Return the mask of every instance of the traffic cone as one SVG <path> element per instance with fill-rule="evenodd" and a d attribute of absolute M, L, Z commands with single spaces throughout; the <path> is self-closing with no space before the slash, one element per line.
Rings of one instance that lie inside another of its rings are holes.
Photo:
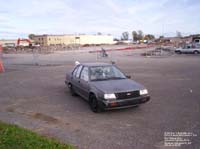
<path fill-rule="evenodd" d="M 0 61 L 0 73 L 3 73 L 5 71 L 4 68 L 3 63 L 4 62 Z"/>
<path fill-rule="evenodd" d="M 3 50 L 2 45 L 0 45 L 0 73 L 4 72 L 4 68 L 3 63 L 1 59 L 2 58 L 2 54 Z"/>

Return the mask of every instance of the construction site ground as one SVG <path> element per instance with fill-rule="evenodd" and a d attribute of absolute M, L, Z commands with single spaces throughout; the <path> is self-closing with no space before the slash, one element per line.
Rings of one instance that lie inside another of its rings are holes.
<path fill-rule="evenodd" d="M 164 56 L 141 56 L 141 54 L 153 49 L 144 49 L 108 52 L 108 58 L 103 58 L 96 52 L 90 53 L 91 50 L 99 50 L 100 47 L 92 47 L 83 49 L 67 51 L 59 51 L 49 54 L 30 53 L 28 54 L 4 54 L 3 57 L 5 72 L 0 74 L 0 120 L 6 122 L 16 124 L 20 126 L 34 131 L 40 134 L 59 139 L 62 142 L 73 144 L 79 148 L 99 149 L 106 148 L 116 149 L 121 148 L 131 149 L 135 148 L 144 149 L 164 148 L 164 136 L 165 132 L 192 132 L 198 136 L 190 138 L 192 145 L 182 145 L 181 149 L 197 149 L 200 145 L 200 120 L 199 116 L 200 110 L 200 68 L 200 56 L 188 54 Z M 97 114 L 91 111 L 86 101 L 79 97 L 72 97 L 69 92 L 64 83 L 66 72 L 70 71 L 74 66 L 74 62 L 78 60 L 81 62 L 92 62 L 97 61 L 106 62 L 115 61 L 118 66 L 123 72 L 132 77 L 136 81 L 141 83 L 147 87 L 151 96 L 151 101 L 136 108 L 108 111 Z"/>

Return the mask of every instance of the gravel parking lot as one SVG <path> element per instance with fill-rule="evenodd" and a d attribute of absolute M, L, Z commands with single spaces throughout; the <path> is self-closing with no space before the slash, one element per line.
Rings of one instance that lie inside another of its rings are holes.
<path fill-rule="evenodd" d="M 164 148 L 164 132 L 191 132 L 198 135 L 195 137 L 190 137 L 192 145 L 183 145 L 177 148 L 194 149 L 200 148 L 200 120 L 199 116 L 200 112 L 200 65 L 200 56 L 196 55 L 175 55 L 168 57 L 143 57 L 139 55 L 140 51 L 135 51 L 113 52 L 109 53 L 109 59 L 98 58 L 97 53 L 90 53 L 82 51 L 60 52 L 47 55 L 38 55 L 36 60 L 31 54 L 8 54 L 4 55 L 4 60 L 6 72 L 0 75 L 0 120 L 18 125 L 35 131 L 41 134 L 57 138 L 63 142 L 69 143 L 73 144 L 79 148 L 99 149 L 106 148 L 111 148 L 115 149 L 119 148 L 134 149 L 132 148 L 145 149 Z M 148 89 L 152 99 L 147 103 L 136 108 L 109 111 L 96 114 L 91 111 L 87 103 L 79 97 L 72 97 L 65 86 L 64 81 L 66 72 L 73 68 L 75 59 L 82 62 L 95 61 L 107 61 L 114 60 L 122 71 L 131 76 L 135 80 L 145 85 Z M 34 65 L 35 61 L 39 62 L 39 65 Z"/>

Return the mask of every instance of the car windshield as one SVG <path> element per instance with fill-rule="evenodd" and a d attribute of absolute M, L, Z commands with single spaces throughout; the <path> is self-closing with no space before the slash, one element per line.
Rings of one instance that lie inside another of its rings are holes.
<path fill-rule="evenodd" d="M 95 67 L 91 67 L 90 70 L 90 77 L 91 81 L 109 80 L 110 79 L 125 79 L 126 77 L 121 71 L 114 66 L 93 66 Z"/>
<path fill-rule="evenodd" d="M 186 49 L 188 49 L 192 47 L 191 45 L 185 45 L 181 48 Z"/>

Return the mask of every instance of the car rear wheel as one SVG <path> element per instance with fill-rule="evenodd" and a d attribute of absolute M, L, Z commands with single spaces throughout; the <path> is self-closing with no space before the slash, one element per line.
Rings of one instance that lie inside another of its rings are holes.
<path fill-rule="evenodd" d="M 76 92 L 75 92 L 73 87 L 72 84 L 68 84 L 69 89 L 72 96 L 76 96 L 77 95 Z"/>
<path fill-rule="evenodd" d="M 96 113 L 101 112 L 101 110 L 98 104 L 98 103 L 97 99 L 95 95 L 91 95 L 90 97 L 89 104 L 92 111 Z"/>
<path fill-rule="evenodd" d="M 199 51 L 195 51 L 192 53 L 196 54 L 199 54 Z"/>

